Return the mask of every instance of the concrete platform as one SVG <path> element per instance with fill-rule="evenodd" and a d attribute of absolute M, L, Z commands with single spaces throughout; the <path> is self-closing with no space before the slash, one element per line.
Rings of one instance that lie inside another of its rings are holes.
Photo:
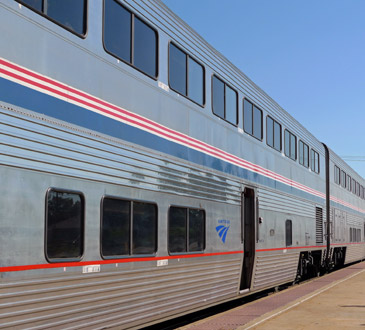
<path fill-rule="evenodd" d="M 241 306 L 231 310 L 180 328 L 182 330 L 209 330 L 258 329 L 262 330 L 289 329 L 365 329 L 365 261 L 299 285 L 294 286 L 286 290 Z"/>

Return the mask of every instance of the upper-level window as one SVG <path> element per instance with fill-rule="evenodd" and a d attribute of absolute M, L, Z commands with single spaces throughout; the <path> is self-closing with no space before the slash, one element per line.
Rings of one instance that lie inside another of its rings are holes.
<path fill-rule="evenodd" d="M 347 183 L 346 176 L 346 172 L 342 170 L 341 171 L 341 186 L 345 188 L 346 188 L 346 181 Z"/>
<path fill-rule="evenodd" d="M 340 176 L 340 168 L 335 165 L 334 168 L 334 175 L 335 183 L 340 184 L 341 179 Z"/>
<path fill-rule="evenodd" d="M 319 155 L 315 150 L 311 149 L 311 170 L 316 173 L 319 173 Z"/>
<path fill-rule="evenodd" d="M 364 199 L 364 188 L 361 184 L 360 189 L 360 198 Z"/>
<path fill-rule="evenodd" d="M 357 181 L 356 186 L 356 195 L 360 197 L 360 185 Z"/>
<path fill-rule="evenodd" d="M 60 25 L 70 31 L 79 35 L 85 35 L 86 31 L 86 23 L 87 17 L 86 13 L 87 7 L 87 1 L 85 0 L 16 0 L 20 3 L 34 10 Z"/>
<path fill-rule="evenodd" d="M 270 117 L 268 115 L 266 124 L 267 134 L 267 144 L 278 151 L 281 151 L 282 140 L 281 133 L 281 125 L 276 121 Z"/>
<path fill-rule="evenodd" d="M 170 43 L 169 48 L 169 84 L 171 88 L 182 95 L 183 95 L 200 105 L 204 105 L 204 67 L 197 62 L 187 54 L 172 43 Z"/>
<path fill-rule="evenodd" d="M 152 28 L 115 0 L 105 0 L 104 5 L 104 46 L 106 51 L 117 58 L 131 65 L 149 76 L 157 78 L 157 34 L 156 30 Z"/>
<path fill-rule="evenodd" d="M 309 166 L 309 146 L 302 141 L 300 139 L 299 144 L 299 163 L 304 166 L 308 168 Z"/>
<path fill-rule="evenodd" d="M 351 193 L 352 187 L 352 179 L 350 175 L 347 175 L 347 191 L 348 189 Z"/>
<path fill-rule="evenodd" d="M 354 178 L 352 178 L 352 193 L 355 194 L 356 194 L 356 182 Z"/>
<path fill-rule="evenodd" d="M 102 203 L 101 226 L 101 251 L 103 256 L 107 257 L 127 255 L 142 255 L 155 253 L 157 249 L 157 205 L 150 203 L 133 201 L 108 197 L 104 197 Z"/>
<path fill-rule="evenodd" d="M 244 131 L 249 134 L 260 140 L 262 140 L 263 135 L 262 130 L 262 111 L 259 109 L 249 101 L 246 99 L 244 99 L 243 108 L 243 113 Z"/>
<path fill-rule="evenodd" d="M 284 137 L 285 151 L 285 155 L 293 160 L 296 160 L 297 156 L 296 149 L 297 143 L 296 136 L 287 130 L 285 130 Z"/>
<path fill-rule="evenodd" d="M 231 123 L 237 125 L 238 121 L 237 102 L 237 92 L 230 87 L 216 76 L 212 76 L 212 99 L 213 113 Z"/>
<path fill-rule="evenodd" d="M 204 251 L 205 247 L 205 214 L 204 210 L 179 207 L 171 207 L 169 213 L 168 239 L 169 253 Z"/>
<path fill-rule="evenodd" d="M 78 192 L 59 190 L 52 188 L 48 190 L 46 198 L 46 220 L 45 249 L 47 258 L 51 261 L 57 261 L 57 259 L 76 261 L 82 258 L 84 246 L 84 199 L 82 194 Z"/>

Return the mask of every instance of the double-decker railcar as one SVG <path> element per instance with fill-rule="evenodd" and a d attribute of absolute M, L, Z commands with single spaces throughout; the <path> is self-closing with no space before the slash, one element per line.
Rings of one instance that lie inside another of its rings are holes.
<path fill-rule="evenodd" d="M 76 0 L 0 0 L 0 7 L 0 173 L 1 181 L 0 220 L 0 329 L 74 329 L 137 328 L 233 299 L 364 258 L 364 180 L 325 145 L 320 142 L 239 70 L 158 0 L 108 0 L 98 1 Z"/>

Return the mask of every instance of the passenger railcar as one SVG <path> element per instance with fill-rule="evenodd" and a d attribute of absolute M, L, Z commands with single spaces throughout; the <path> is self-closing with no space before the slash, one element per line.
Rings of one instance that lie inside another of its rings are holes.
<path fill-rule="evenodd" d="M 364 180 L 324 144 L 320 142 L 239 70 L 158 0 L 63 0 L 0 0 L 1 47 L 0 62 L 0 192 L 2 197 L 0 201 L 0 329 L 47 329 L 136 328 L 200 309 L 364 258 L 364 209 Z"/>

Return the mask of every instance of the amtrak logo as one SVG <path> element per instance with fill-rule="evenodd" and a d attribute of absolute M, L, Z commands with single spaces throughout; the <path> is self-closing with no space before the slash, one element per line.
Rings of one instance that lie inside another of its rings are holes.
<path fill-rule="evenodd" d="M 227 242 L 226 241 L 226 238 L 228 231 L 230 227 L 230 220 L 218 220 L 218 224 L 219 224 L 216 228 L 216 230 L 223 243 Z"/>

